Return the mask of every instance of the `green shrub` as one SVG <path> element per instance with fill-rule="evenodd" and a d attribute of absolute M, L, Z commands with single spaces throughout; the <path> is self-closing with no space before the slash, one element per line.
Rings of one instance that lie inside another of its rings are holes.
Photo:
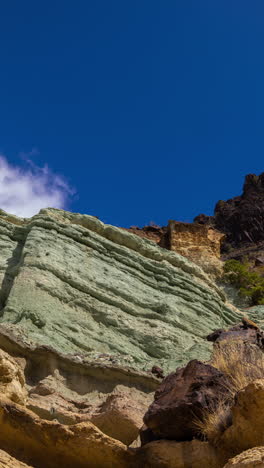
<path fill-rule="evenodd" d="M 240 294 L 245 297 L 246 296 L 250 298 L 252 305 L 260 305 L 264 304 L 264 277 L 259 274 L 260 273 L 250 271 L 250 266 L 247 262 L 243 263 L 236 260 L 229 260 L 225 262 L 224 269 L 224 277 L 225 281 L 229 282 L 239 289 Z"/>

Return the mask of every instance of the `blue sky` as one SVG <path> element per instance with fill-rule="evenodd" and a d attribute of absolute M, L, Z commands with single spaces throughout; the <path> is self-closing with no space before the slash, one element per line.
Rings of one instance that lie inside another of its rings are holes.
<path fill-rule="evenodd" d="M 263 173 L 264 131 L 264 0 L 183 0 L 135 0 L 131 2 L 120 0 L 75 1 L 59 0 L 14 0 L 2 3 L 0 19 L 0 102 L 1 106 L 0 153 L 6 157 L 0 165 L 0 206 L 15 208 L 17 202 L 21 208 L 35 206 L 32 198 L 39 196 L 36 186 L 42 187 L 41 203 L 53 202 L 75 211 L 95 215 L 105 222 L 122 226 L 143 225 L 151 221 L 164 225 L 171 218 L 190 222 L 198 213 L 212 214 L 216 201 L 240 194 L 245 173 Z M 53 190 L 53 196 L 45 198 L 45 191 Z"/>

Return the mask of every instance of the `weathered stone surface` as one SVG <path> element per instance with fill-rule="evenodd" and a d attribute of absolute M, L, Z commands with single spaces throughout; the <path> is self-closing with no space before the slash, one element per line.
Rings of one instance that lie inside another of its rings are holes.
<path fill-rule="evenodd" d="M 222 468 L 223 464 L 215 449 L 206 442 L 203 442 L 196 440 L 184 442 L 179 442 L 163 440 L 149 443 L 142 448 L 138 453 L 136 459 L 137 464 L 135 465 L 139 468 Z"/>
<path fill-rule="evenodd" d="M 225 236 L 224 234 L 218 231 L 209 225 L 197 223 L 187 223 L 170 220 L 167 226 L 162 227 L 156 226 L 146 226 L 143 228 L 132 227 L 127 230 L 143 238 L 150 239 L 162 247 L 176 252 L 192 261 L 198 265 L 207 273 L 214 277 L 221 276 L 223 268 L 223 263 L 220 259 L 220 252 L 221 244 Z"/>
<path fill-rule="evenodd" d="M 221 439 L 221 445 L 235 454 L 239 453 L 250 448 L 264 445 L 263 421 L 264 419 L 264 379 L 259 379 L 251 383 L 237 394 L 236 400 L 232 410 L 232 424 L 224 433 Z"/>
<path fill-rule="evenodd" d="M 11 324 L 13 332 L 30 342 L 51 346 L 64 353 L 84 353 L 88 359 L 98 358 L 102 354 L 107 355 L 110 364 L 115 363 L 148 370 L 155 364 L 167 372 L 193 358 L 208 359 L 211 347 L 203 338 L 212 330 L 223 327 L 238 321 L 239 313 L 225 303 L 223 294 L 200 268 L 180 255 L 160 248 L 152 242 L 115 227 L 105 225 L 96 218 L 47 208 L 28 221 L 0 212 L 0 267 L 2 283 L 0 294 L 2 323 Z"/>
<path fill-rule="evenodd" d="M 138 437 L 139 431 L 143 424 L 143 416 L 150 402 L 150 398 L 148 398 L 143 393 L 137 392 L 131 392 L 131 393 L 119 391 L 118 393 L 109 395 L 104 403 L 99 407 L 97 412 L 92 415 L 90 419 L 102 432 L 116 439 L 121 441 L 127 445 L 129 445 Z"/>
<path fill-rule="evenodd" d="M 137 437 L 139 429 L 143 423 L 143 416 L 153 399 L 154 391 L 161 381 L 150 374 L 131 369 L 119 367 L 103 362 L 88 362 L 80 356 L 64 356 L 51 349 L 26 345 L 22 340 L 18 341 L 2 324 L 0 328 L 0 346 L 13 355 L 13 358 L 2 351 L 7 362 L 13 364 L 21 363 L 24 370 L 22 374 L 22 381 L 26 380 L 26 387 L 29 394 L 25 405 L 42 418 L 48 420 L 56 420 L 60 423 L 68 425 L 87 421 L 91 421 L 104 432 L 108 435 L 129 444 Z M 8 396 L 13 395 L 4 388 Z"/>
<path fill-rule="evenodd" d="M 189 362 L 185 368 L 180 369 L 166 377 L 156 392 L 154 402 L 152 403 L 144 417 L 144 422 L 154 435 L 161 438 L 173 439 L 179 441 L 184 440 L 188 440 L 197 435 L 197 429 L 194 423 L 194 418 L 201 418 L 204 411 L 211 410 L 216 407 L 220 399 L 227 391 L 227 379 L 225 375 L 210 365 L 195 360 Z"/>
<path fill-rule="evenodd" d="M 132 226 L 129 228 L 121 228 L 140 237 L 148 239 L 165 248 L 168 248 L 164 241 L 164 237 L 166 238 L 167 231 L 167 227 L 166 226 L 162 227 L 155 225 L 151 224 L 153 225 L 149 225 L 142 227 L 144 228 L 140 228 L 136 226 Z"/>
<path fill-rule="evenodd" d="M 226 235 L 223 245 L 223 253 L 226 254 L 226 258 L 235 258 L 239 260 L 246 256 L 252 264 L 258 267 L 255 260 L 259 259 L 257 263 L 261 262 L 264 255 L 264 172 L 258 176 L 254 174 L 250 174 L 246 176 L 242 194 L 226 201 L 221 200 L 216 204 L 215 209 L 214 216 L 210 216 L 200 215 L 195 218 L 194 222 L 213 227 Z"/>
<path fill-rule="evenodd" d="M 244 317 L 243 319 L 243 323 L 234 326 L 227 329 L 220 329 L 215 331 L 207 336 L 207 340 L 213 342 L 218 343 L 222 341 L 233 341 L 238 340 L 250 344 L 257 345 L 260 349 L 264 349 L 264 332 L 252 321 Z"/>
<path fill-rule="evenodd" d="M 46 421 L 42 420 L 30 411 L 8 400 L 0 399 L 0 423 L 1 427 L 0 436 L 0 448 L 6 451 L 11 455 L 25 462 L 38 468 L 58 468 L 58 466 L 62 466 L 66 468 L 98 468 L 130 468 L 134 456 L 134 452 L 128 450 L 126 446 L 120 442 L 105 435 L 91 423 L 81 423 L 69 426 L 63 425 L 54 421 Z"/>
<path fill-rule="evenodd" d="M 0 468 L 33 468 L 26 464 L 22 462 L 21 462 L 13 457 L 12 458 L 9 454 L 2 450 L 0 450 Z"/>
<path fill-rule="evenodd" d="M 25 380 L 24 375 L 20 367 L 16 361 L 7 353 L 0 349 L 0 393 L 15 402 L 22 404 L 24 404 L 27 396 L 27 392 L 25 388 Z"/>
<path fill-rule="evenodd" d="M 196 223 L 188 223 L 178 222 L 171 220 L 168 225 L 167 231 L 168 243 L 170 250 L 174 251 L 188 258 L 203 268 L 203 270 L 212 275 L 220 276 L 222 273 L 223 263 L 220 259 L 220 252 L 221 244 L 225 236 L 224 234 L 218 231 L 209 225 L 204 225 Z"/>
<path fill-rule="evenodd" d="M 226 468 L 264 468 L 264 447 L 257 447 L 250 449 L 241 453 L 235 457 L 229 460 L 227 464 L 223 467 Z"/>

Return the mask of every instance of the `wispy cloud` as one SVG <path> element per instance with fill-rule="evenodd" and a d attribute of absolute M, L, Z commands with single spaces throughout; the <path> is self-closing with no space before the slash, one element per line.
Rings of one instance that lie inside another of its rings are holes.
<path fill-rule="evenodd" d="M 9 163 L 5 156 L 0 155 L 0 208 L 10 213 L 23 217 L 30 217 L 38 212 L 42 208 L 52 207 L 59 208 L 65 208 L 70 195 L 74 193 L 62 176 L 53 173 L 47 165 L 41 168 L 35 165 L 30 159 L 26 158 L 26 167 L 15 166 Z"/>

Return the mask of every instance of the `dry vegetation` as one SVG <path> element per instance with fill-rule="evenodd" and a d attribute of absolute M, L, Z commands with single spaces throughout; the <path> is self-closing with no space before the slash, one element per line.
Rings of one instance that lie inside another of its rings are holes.
<path fill-rule="evenodd" d="M 234 400 L 235 395 L 252 381 L 264 378 L 264 356 L 261 350 L 256 346 L 245 343 L 238 340 L 232 341 L 221 342 L 215 346 L 214 352 L 210 364 L 226 374 L 229 378 L 229 382 L 226 389 L 229 392 L 223 391 L 223 395 L 220 395 L 217 407 L 207 410 L 201 419 L 196 418 L 194 424 L 203 438 L 209 441 L 215 445 L 223 432 L 232 422 L 231 406 Z"/>

